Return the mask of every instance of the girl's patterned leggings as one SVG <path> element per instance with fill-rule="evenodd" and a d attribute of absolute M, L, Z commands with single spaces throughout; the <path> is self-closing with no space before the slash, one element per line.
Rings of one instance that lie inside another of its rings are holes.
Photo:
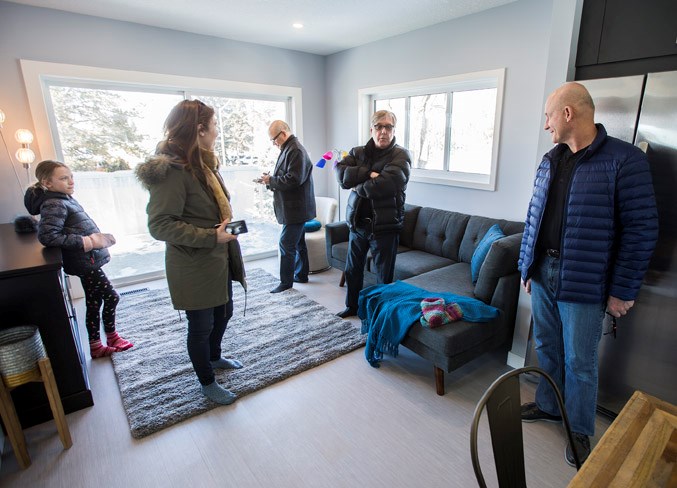
<path fill-rule="evenodd" d="M 119 296 L 103 271 L 99 268 L 91 271 L 80 277 L 85 294 L 86 306 L 86 325 L 90 342 L 95 341 L 100 339 L 100 323 L 103 322 L 105 332 L 110 333 L 115 331 L 115 313 L 117 305 L 119 301 Z M 104 309 L 101 311 L 102 303 Z"/>

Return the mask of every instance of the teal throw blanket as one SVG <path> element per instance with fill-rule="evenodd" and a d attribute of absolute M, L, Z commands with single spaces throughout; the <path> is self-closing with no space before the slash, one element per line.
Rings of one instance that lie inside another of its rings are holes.
<path fill-rule="evenodd" d="M 398 353 L 399 345 L 411 326 L 422 317 L 421 301 L 425 298 L 443 298 L 446 303 L 458 303 L 463 313 L 463 320 L 469 322 L 487 322 L 497 317 L 501 313 L 498 309 L 473 298 L 447 293 L 431 292 L 400 281 L 385 285 L 381 284 L 363 289 L 360 293 L 358 305 L 358 315 L 362 320 L 361 333 L 367 334 L 365 353 L 366 358 L 371 366 L 378 367 L 384 352 L 396 357 Z M 453 327 L 452 323 L 446 327 Z"/>

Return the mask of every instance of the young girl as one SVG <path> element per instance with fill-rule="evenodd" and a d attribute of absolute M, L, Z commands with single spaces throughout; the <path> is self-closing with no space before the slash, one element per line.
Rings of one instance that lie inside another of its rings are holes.
<path fill-rule="evenodd" d="M 38 182 L 26 191 L 24 203 L 28 211 L 33 215 L 40 214 L 41 218 L 38 227 L 38 239 L 46 247 L 61 247 L 64 270 L 67 274 L 79 276 L 85 293 L 86 305 L 86 324 L 92 358 L 104 357 L 133 347 L 132 343 L 119 336 L 115 327 L 115 312 L 119 296 L 101 268 L 110 261 L 110 255 L 106 248 L 116 243 L 113 235 L 101 233 L 94 222 L 72 196 L 75 188 L 72 173 L 64 163 L 45 159 L 37 165 L 35 173 Z M 100 321 L 103 321 L 107 345 L 100 340 Z M 100 311 L 103 303 L 103 310 L 100 317 Z"/>

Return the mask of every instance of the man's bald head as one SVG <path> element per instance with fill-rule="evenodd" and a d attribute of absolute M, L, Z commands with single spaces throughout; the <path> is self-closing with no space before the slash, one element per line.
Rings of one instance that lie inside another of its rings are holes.
<path fill-rule="evenodd" d="M 292 134 L 291 130 L 289 126 L 285 121 L 279 120 L 274 120 L 270 125 L 268 131 L 271 142 L 280 148 Z"/>
<path fill-rule="evenodd" d="M 594 112 L 595 108 L 593 100 L 590 94 L 585 86 L 576 82 L 569 82 L 559 87 L 550 95 L 549 100 L 552 104 L 553 108 L 558 109 L 562 109 L 567 106 L 572 108 L 575 112 L 577 116 L 592 120 L 594 119 Z"/>

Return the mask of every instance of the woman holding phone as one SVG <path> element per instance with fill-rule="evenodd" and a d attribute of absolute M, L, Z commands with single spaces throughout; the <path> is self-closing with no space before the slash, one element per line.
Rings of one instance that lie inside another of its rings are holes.
<path fill-rule="evenodd" d="M 165 138 L 157 144 L 156 153 L 136 168 L 136 176 L 151 193 L 147 209 L 149 231 L 153 237 L 166 243 L 165 265 L 170 295 L 175 310 L 185 310 L 188 322 L 187 350 L 204 395 L 218 404 L 229 404 L 236 400 L 236 395 L 215 382 L 214 369 L 238 369 L 243 366 L 238 360 L 221 357 L 221 344 L 228 322 L 233 313 L 232 292 L 233 280 L 239 281 L 246 291 L 245 271 L 237 235 L 227 231 L 226 226 L 233 219 L 229 193 L 218 171 L 219 161 L 213 150 L 218 133 L 214 110 L 199 100 L 184 100 L 174 107 L 165 121 L 164 130 Z"/>

